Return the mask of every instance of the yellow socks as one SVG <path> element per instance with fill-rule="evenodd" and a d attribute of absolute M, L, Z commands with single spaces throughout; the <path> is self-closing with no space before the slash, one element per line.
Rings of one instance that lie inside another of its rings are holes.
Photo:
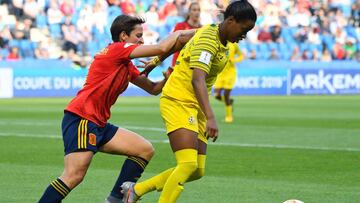
<path fill-rule="evenodd" d="M 176 201 L 180 194 L 183 190 L 183 185 L 193 173 L 197 170 L 198 166 L 197 159 L 197 150 L 193 149 L 184 149 L 176 152 L 175 153 L 176 158 L 177 162 L 177 165 L 172 173 L 168 178 L 165 184 L 162 192 L 159 199 L 158 203 L 171 203 L 176 202 Z"/>
<path fill-rule="evenodd" d="M 162 190 L 167 179 L 171 174 L 175 168 L 171 168 L 151 178 L 139 183 L 136 183 L 134 187 L 135 193 L 139 196 L 141 196 L 147 193 L 156 189 L 157 191 L 161 191 Z"/>
<path fill-rule="evenodd" d="M 206 155 L 198 154 L 198 167 L 196 171 L 190 176 L 186 182 L 190 182 L 196 180 L 197 180 L 204 176 L 205 172 Z"/>
<path fill-rule="evenodd" d="M 232 105 L 227 105 L 229 106 L 225 106 L 226 112 L 225 122 L 233 122 L 233 117 L 232 112 L 233 108 Z"/>

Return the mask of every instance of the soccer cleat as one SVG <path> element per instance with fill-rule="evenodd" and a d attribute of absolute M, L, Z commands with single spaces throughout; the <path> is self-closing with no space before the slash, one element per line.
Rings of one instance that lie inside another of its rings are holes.
<path fill-rule="evenodd" d="M 104 201 L 104 203 L 123 203 L 123 200 L 121 199 L 116 198 L 112 196 L 108 196 Z"/>
<path fill-rule="evenodd" d="M 136 194 L 134 189 L 135 183 L 133 182 L 125 182 L 121 185 L 123 196 L 123 202 L 126 203 L 136 203 L 139 199 L 140 197 Z"/>
<path fill-rule="evenodd" d="M 225 122 L 228 123 L 232 123 L 233 121 L 233 117 L 231 116 L 227 116 L 229 117 L 225 117 Z"/>

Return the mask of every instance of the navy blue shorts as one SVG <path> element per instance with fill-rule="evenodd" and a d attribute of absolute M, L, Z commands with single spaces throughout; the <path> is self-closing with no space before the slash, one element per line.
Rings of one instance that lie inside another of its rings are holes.
<path fill-rule="evenodd" d="M 110 141 L 119 128 L 107 122 L 103 128 L 94 123 L 77 115 L 70 112 L 65 112 L 62 122 L 62 132 L 64 145 L 64 149 L 65 155 L 73 152 L 84 151 L 91 151 L 95 153 L 99 150 L 99 148 L 105 144 Z"/>

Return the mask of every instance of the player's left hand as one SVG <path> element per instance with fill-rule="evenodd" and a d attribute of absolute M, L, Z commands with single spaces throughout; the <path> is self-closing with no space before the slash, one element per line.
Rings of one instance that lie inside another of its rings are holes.
<path fill-rule="evenodd" d="M 210 118 L 212 119 L 208 119 L 206 126 L 206 132 L 205 132 L 207 137 L 209 137 L 213 139 L 213 143 L 214 142 L 217 140 L 218 136 L 218 129 L 217 124 L 215 118 Z"/>
<path fill-rule="evenodd" d="M 143 67 L 145 69 L 139 74 L 143 75 L 148 76 L 148 74 L 156 67 L 156 63 L 155 65 L 152 61 L 147 61 L 149 62 L 145 62 Z"/>

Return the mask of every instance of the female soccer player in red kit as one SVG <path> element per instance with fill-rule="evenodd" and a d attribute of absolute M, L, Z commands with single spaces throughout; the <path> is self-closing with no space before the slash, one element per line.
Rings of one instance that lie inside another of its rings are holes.
<path fill-rule="evenodd" d="M 124 15 L 120 15 L 113 22 L 111 27 L 112 43 L 95 55 L 94 60 L 90 66 L 84 86 L 65 108 L 62 124 L 62 132 L 64 144 L 64 170 L 61 176 L 52 182 L 46 189 L 39 203 L 57 203 L 66 197 L 71 190 L 81 183 L 95 153 L 99 151 L 101 152 L 128 156 L 123 165 L 119 176 L 109 196 L 104 201 L 108 203 L 121 202 L 122 196 L 120 189 L 121 184 L 125 181 L 136 181 L 141 175 L 148 162 L 152 158 L 154 150 L 150 142 L 134 132 L 113 125 L 107 122 L 110 117 L 110 108 L 116 101 L 119 95 L 126 90 L 130 82 L 151 94 L 156 95 L 160 93 L 170 72 L 164 74 L 164 80 L 157 82 L 153 82 L 139 72 L 130 60 L 135 58 L 155 56 L 159 55 L 165 57 L 182 48 L 187 41 L 192 37 L 195 31 L 191 30 L 174 32 L 157 45 L 143 45 L 143 30 L 142 25 L 145 21 L 141 18 Z M 163 58 L 157 57 L 150 65 L 157 63 Z"/>
<path fill-rule="evenodd" d="M 192 2 L 190 5 L 188 10 L 188 14 L 184 22 L 177 23 L 174 28 L 174 32 L 179 30 L 183 30 L 196 29 L 201 27 L 200 20 L 200 10 L 201 12 L 200 6 L 198 2 Z M 176 63 L 177 58 L 179 54 L 179 52 L 175 52 L 173 55 L 172 63 L 172 67 L 174 67 Z"/>

